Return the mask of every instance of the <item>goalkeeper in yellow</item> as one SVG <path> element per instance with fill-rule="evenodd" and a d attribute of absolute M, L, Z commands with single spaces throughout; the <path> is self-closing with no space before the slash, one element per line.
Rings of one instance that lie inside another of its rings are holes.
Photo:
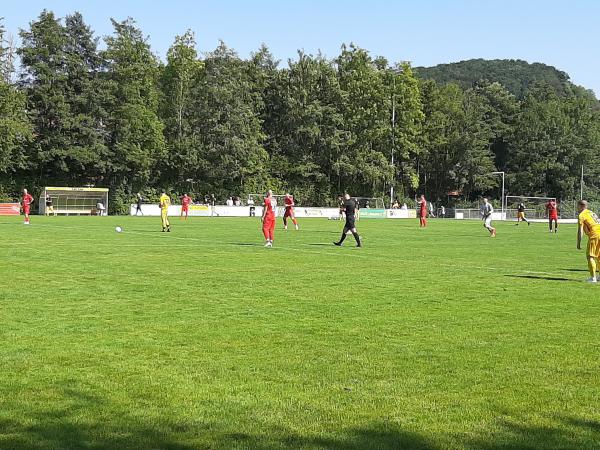
<path fill-rule="evenodd" d="M 168 217 L 168 210 L 171 203 L 170 197 L 163 191 L 160 197 L 161 218 L 162 222 L 162 232 L 170 232 L 170 223 Z"/>
<path fill-rule="evenodd" d="M 577 249 L 581 249 L 581 240 L 584 233 L 588 236 L 587 252 L 586 253 L 590 277 L 587 281 L 591 283 L 597 283 L 597 272 L 600 255 L 600 220 L 596 214 L 588 209 L 588 202 L 581 199 L 578 203 L 578 209 L 579 213 L 578 220 Z"/>

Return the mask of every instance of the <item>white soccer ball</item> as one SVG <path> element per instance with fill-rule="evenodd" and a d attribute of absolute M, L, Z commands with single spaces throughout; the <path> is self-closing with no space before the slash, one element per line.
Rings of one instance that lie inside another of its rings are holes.
<path fill-rule="evenodd" d="M 115 229 L 115 230 L 117 233 L 121 233 L 122 232 L 122 228 L 119 226 L 118 225 Z"/>

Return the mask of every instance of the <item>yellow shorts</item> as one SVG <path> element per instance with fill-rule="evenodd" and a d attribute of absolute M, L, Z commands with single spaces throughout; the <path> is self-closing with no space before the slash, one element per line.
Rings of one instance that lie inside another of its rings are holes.
<path fill-rule="evenodd" d="M 525 213 L 523 212 L 518 212 L 518 218 L 520 219 L 524 219 L 525 217 Z"/>
<path fill-rule="evenodd" d="M 599 258 L 600 256 L 600 237 L 589 237 L 588 239 L 587 252 L 587 256 L 590 257 Z"/>

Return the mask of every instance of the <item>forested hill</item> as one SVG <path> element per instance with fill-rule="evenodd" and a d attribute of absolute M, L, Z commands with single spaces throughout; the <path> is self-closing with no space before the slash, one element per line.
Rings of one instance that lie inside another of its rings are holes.
<path fill-rule="evenodd" d="M 570 82 L 568 74 L 553 67 L 542 63 L 531 63 L 521 60 L 495 60 L 473 59 L 449 64 L 440 64 L 433 67 L 419 67 L 414 70 L 423 79 L 432 79 L 441 84 L 455 83 L 466 89 L 473 87 L 479 80 L 487 80 L 493 82 L 498 82 L 518 98 L 523 98 L 531 86 L 537 82 L 545 82 L 552 86 L 558 95 L 564 95 L 576 90 L 584 90 Z"/>

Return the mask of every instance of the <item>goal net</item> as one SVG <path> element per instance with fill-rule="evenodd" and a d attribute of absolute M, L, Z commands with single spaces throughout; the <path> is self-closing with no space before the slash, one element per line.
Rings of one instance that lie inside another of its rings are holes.
<path fill-rule="evenodd" d="M 248 194 L 247 205 L 252 206 L 263 206 L 265 194 Z M 275 200 L 278 207 L 283 207 L 284 205 L 285 194 L 273 194 L 272 196 Z M 298 202 L 295 196 L 294 198 L 294 202 Z"/>
<path fill-rule="evenodd" d="M 385 209 L 384 200 L 383 198 L 375 197 L 377 198 L 365 197 L 353 197 L 357 202 L 360 209 Z"/>
<path fill-rule="evenodd" d="M 506 220 L 517 220 L 518 207 L 522 202 L 525 208 L 525 216 L 527 220 L 547 220 L 546 204 L 551 200 L 557 201 L 555 197 L 542 197 L 520 196 L 505 196 L 506 208 Z"/>

